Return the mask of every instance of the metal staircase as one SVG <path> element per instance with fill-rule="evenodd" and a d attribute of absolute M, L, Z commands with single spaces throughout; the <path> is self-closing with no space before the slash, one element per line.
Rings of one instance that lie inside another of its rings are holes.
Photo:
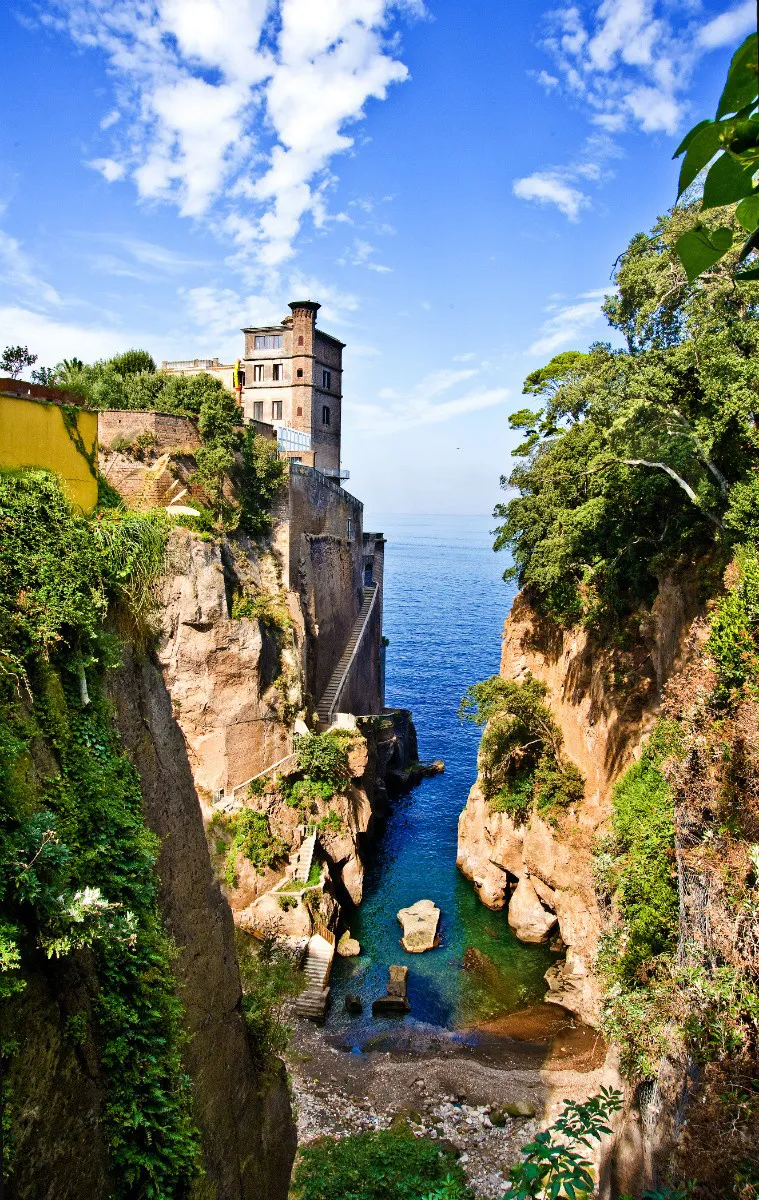
<path fill-rule="evenodd" d="M 335 668 L 317 708 L 319 723 L 329 725 L 337 705 L 360 641 L 369 619 L 377 593 L 377 584 L 365 586 L 363 603 L 353 625 L 350 636 L 342 655 Z"/>

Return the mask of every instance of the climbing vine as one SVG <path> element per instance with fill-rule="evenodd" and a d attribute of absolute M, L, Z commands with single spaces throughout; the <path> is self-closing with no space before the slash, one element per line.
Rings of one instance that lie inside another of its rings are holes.
<path fill-rule="evenodd" d="M 139 777 L 120 744 L 103 686 L 105 671 L 116 659 L 117 641 L 104 627 L 108 608 L 133 606 L 135 616 L 148 616 L 165 543 L 165 526 L 150 516 L 98 514 L 90 520 L 70 508 L 56 480 L 41 471 L 0 477 L 0 988 L 6 1077 L 11 1089 L 8 1116 L 12 1133 L 14 1068 L 28 972 L 42 970 L 46 961 L 86 955 L 97 979 L 86 1009 L 74 1014 L 77 1045 L 90 1041 L 100 1060 L 107 1087 L 103 1126 L 111 1155 L 113 1197 L 164 1200 L 183 1195 L 198 1170 L 198 1138 L 192 1122 L 190 1084 L 182 1066 L 182 1008 L 175 991 L 171 947 L 162 927 L 158 906 L 156 864 L 159 842 L 143 823 Z"/>

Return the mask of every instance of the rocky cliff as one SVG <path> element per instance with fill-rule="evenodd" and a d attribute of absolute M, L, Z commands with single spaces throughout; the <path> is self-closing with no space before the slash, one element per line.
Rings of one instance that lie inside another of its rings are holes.
<path fill-rule="evenodd" d="M 233 789 L 292 754 L 295 728 L 305 731 L 308 711 L 307 663 L 314 663 L 323 637 L 334 643 L 333 630 L 325 621 L 331 585 L 338 610 L 338 591 L 351 588 L 351 579 L 329 570 L 332 584 L 313 568 L 313 538 L 308 543 L 309 555 L 298 593 L 284 589 L 282 564 L 274 550 L 239 535 L 211 541 L 180 529 L 172 535 L 161 613 L 158 659 L 177 723 L 182 732 L 211 851 L 217 842 L 211 825 L 220 810 L 213 797 L 221 790 L 233 797 L 231 813 L 247 803 L 245 788 Z M 418 759 L 411 714 L 402 711 L 356 721 L 356 738 L 349 756 L 351 780 L 340 796 L 312 802 L 309 822 L 320 823 L 320 853 L 328 867 L 322 913 L 335 924 L 340 906 L 358 905 L 363 895 L 363 850 L 386 806 L 386 782 Z M 302 816 L 273 786 L 254 799 L 256 809 L 267 816 L 272 835 L 283 845 L 283 856 L 269 867 L 254 866 L 241 855 L 234 885 L 223 886 L 238 925 L 252 933 L 275 921 L 281 931 L 299 937 L 309 934 L 312 920 L 303 904 L 284 910 L 271 890 L 283 878 L 288 856 L 300 847 L 306 834 Z M 334 567 L 337 538 L 321 539 L 320 553 L 329 552 Z"/>
<path fill-rule="evenodd" d="M 183 1009 L 184 1067 L 192 1083 L 192 1118 L 200 1133 L 202 1175 L 191 1186 L 193 1200 L 285 1200 L 295 1147 L 295 1131 L 283 1065 L 276 1060 L 259 1062 L 249 1041 L 241 1009 L 241 990 L 231 911 L 213 876 L 187 750 L 159 669 L 148 657 L 127 652 L 122 668 L 108 677 L 115 724 L 139 775 L 145 823 L 160 839 L 159 906 L 162 923 L 178 951 L 174 967 Z M 90 1012 L 98 981 L 89 953 L 85 952 L 47 963 L 40 954 L 38 967 L 30 972 L 17 1014 L 12 1078 L 14 1166 L 5 1194 L 22 1200 L 71 1200 L 84 1196 L 104 1200 L 115 1192 L 102 1125 L 110 1094 L 94 1040 L 74 1035 L 72 1021 Z M 43 769 L 53 761 L 48 749 L 39 744 L 35 752 Z"/>
<path fill-rule="evenodd" d="M 519 593 L 504 626 L 500 675 L 520 682 L 529 674 L 547 684 L 549 706 L 563 735 L 565 753 L 586 776 L 585 799 L 554 822 L 534 815 L 520 827 L 505 813 L 492 812 L 478 780 L 473 787 L 459 823 L 458 865 L 488 907 L 504 908 L 513 892 L 518 911 L 510 920 L 518 936 L 531 929 L 543 931 L 524 940 L 546 940 L 558 931 L 566 948 L 565 957 L 549 972 L 550 997 L 594 1025 L 598 1022 L 600 993 L 592 968 L 601 927 L 592 873 L 592 846 L 608 817 L 611 787 L 622 772 L 640 753 L 641 743 L 656 717 L 666 681 L 685 664 L 690 626 L 698 611 L 698 601 L 689 589 L 664 580 L 650 612 L 642 615 L 634 644 L 621 652 L 602 646 L 581 629 L 564 630 L 537 614 L 525 593 Z"/>

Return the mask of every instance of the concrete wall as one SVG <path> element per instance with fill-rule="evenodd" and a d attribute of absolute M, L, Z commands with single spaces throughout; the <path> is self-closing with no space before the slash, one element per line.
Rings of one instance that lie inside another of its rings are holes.
<path fill-rule="evenodd" d="M 337 711 L 361 715 L 377 715 L 382 711 L 384 698 L 382 694 L 382 648 L 381 644 L 382 622 L 380 598 L 378 596 L 358 647 L 346 682 L 336 707 Z"/>
<path fill-rule="evenodd" d="M 6 384 L 18 384 L 18 389 L 56 395 L 57 401 L 52 403 L 40 397 L 0 394 L 0 467 L 11 469 L 26 468 L 43 468 L 58 474 L 72 502 L 85 511 L 90 511 L 97 503 L 97 483 L 95 471 L 95 460 L 97 444 L 97 414 L 81 408 L 68 408 L 65 421 L 59 393 L 12 381 L 0 381 L 0 391 L 6 392 Z M 74 428 L 67 428 L 67 420 L 73 423 Z"/>
<path fill-rule="evenodd" d="M 328 534 L 353 542 L 359 581 L 361 568 L 363 504 L 336 484 L 308 466 L 290 462 L 289 484 L 274 512 L 274 536 L 276 548 L 283 558 L 286 585 L 291 590 L 298 592 L 302 534 Z"/>
<path fill-rule="evenodd" d="M 318 703 L 348 641 L 362 602 L 361 570 L 356 553 L 356 542 L 326 534 L 303 534 L 301 541 L 300 574 L 300 593 L 306 620 L 308 647 L 306 663 L 307 689 Z"/>
<path fill-rule="evenodd" d="M 378 590 L 375 602 L 336 706 L 337 711 L 360 715 L 376 715 L 384 709 L 384 677 L 385 653 L 382 641 L 384 567 L 384 551 L 385 541 L 382 534 L 371 533 L 362 535 L 362 578 L 368 564 L 371 564 L 371 580 Z"/>

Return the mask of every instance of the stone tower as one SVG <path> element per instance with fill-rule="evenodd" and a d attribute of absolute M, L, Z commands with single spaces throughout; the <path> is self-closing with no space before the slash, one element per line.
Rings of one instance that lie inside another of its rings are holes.
<path fill-rule="evenodd" d="M 290 457 L 312 466 L 330 477 L 341 478 L 346 474 L 340 470 L 341 450 L 342 342 L 316 327 L 316 315 L 321 305 L 309 300 L 290 302 L 291 315 L 277 325 L 245 328 L 243 408 L 246 422 L 256 420 L 271 424 L 277 429 L 280 448 Z"/>

